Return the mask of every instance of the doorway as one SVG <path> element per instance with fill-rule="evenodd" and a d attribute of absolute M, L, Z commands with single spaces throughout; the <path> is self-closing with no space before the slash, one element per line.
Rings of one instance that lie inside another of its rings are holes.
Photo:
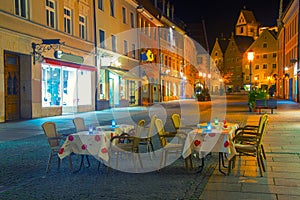
<path fill-rule="evenodd" d="M 5 120 L 16 120 L 20 119 L 20 89 L 19 91 L 20 85 L 19 56 L 14 54 L 6 53 L 5 52 L 4 67 L 4 78 L 5 84 L 4 82 L 5 92 Z"/>

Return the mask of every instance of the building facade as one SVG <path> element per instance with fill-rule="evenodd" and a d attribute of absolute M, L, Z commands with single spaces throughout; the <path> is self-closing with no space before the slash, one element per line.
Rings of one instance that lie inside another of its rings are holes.
<path fill-rule="evenodd" d="M 64 113 L 88 111 L 93 110 L 95 106 L 94 95 L 95 73 L 94 56 L 93 17 L 92 15 L 93 9 L 92 1 L 88 0 L 83 1 L 67 0 L 63 1 L 47 0 L 17 0 L 15 1 L 5 1 L 0 5 L 1 36 L 0 77 L 0 107 L 2 108 L 0 112 L 0 123 L 9 120 L 25 119 L 56 115 L 60 115 Z"/>

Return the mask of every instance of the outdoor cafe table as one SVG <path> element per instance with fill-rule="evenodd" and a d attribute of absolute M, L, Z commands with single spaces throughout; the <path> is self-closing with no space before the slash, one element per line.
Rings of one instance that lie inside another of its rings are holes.
<path fill-rule="evenodd" d="M 231 159 L 236 153 L 232 139 L 234 137 L 235 131 L 238 127 L 239 124 L 227 123 L 227 128 L 224 128 L 222 123 L 219 123 L 219 125 L 215 127 L 213 123 L 210 131 L 200 128 L 194 129 L 188 133 L 185 142 L 182 154 L 183 158 L 187 158 L 189 156 L 194 152 L 198 154 L 200 159 L 202 159 L 202 166 L 201 171 L 203 168 L 204 162 L 204 158 L 208 153 L 213 152 L 219 152 L 219 171 L 225 175 L 221 168 L 221 160 L 224 168 L 223 154 L 225 153 L 228 155 L 228 159 Z"/>
<path fill-rule="evenodd" d="M 72 153 L 82 155 L 92 155 L 107 162 L 109 158 L 108 153 L 108 149 L 110 145 L 110 139 L 114 136 L 119 135 L 132 129 L 134 129 L 133 125 L 122 124 L 114 127 L 110 126 L 97 126 L 95 130 L 91 133 L 88 131 L 83 131 L 68 135 L 68 136 L 61 148 L 58 155 L 61 160 Z M 81 169 L 81 164 L 79 169 Z"/>

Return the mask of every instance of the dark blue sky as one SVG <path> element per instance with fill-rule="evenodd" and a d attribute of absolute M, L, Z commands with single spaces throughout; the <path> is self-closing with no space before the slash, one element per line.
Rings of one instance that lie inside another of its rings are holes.
<path fill-rule="evenodd" d="M 252 10 L 258 22 L 265 26 L 272 26 L 276 25 L 276 21 L 278 17 L 279 4 L 279 0 L 172 0 L 175 8 L 175 16 L 179 18 L 185 22 L 197 22 L 203 18 L 205 21 L 206 27 L 209 43 L 214 42 L 216 37 L 222 33 L 226 36 L 229 36 L 234 29 L 233 29 L 242 8 L 245 6 L 247 10 Z"/>

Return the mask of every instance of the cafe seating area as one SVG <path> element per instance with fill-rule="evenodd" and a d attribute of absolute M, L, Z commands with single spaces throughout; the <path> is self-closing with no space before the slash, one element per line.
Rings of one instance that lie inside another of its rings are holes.
<path fill-rule="evenodd" d="M 75 117 L 73 121 L 76 132 L 64 137 L 58 135 L 54 122 L 47 122 L 42 125 L 44 131 L 48 139 L 51 149 L 46 171 L 49 171 L 52 158 L 54 155 L 58 155 L 58 168 L 60 163 L 65 157 L 69 157 L 70 167 L 70 171 L 73 171 L 72 155 L 81 155 L 81 161 L 77 172 L 85 168 L 84 159 L 85 157 L 89 168 L 90 164 L 89 158 L 93 157 L 98 160 L 98 171 L 101 163 L 107 167 L 107 172 L 110 173 L 110 169 L 130 171 L 131 172 L 141 172 L 149 170 L 150 166 L 158 171 L 170 165 L 176 160 L 183 159 L 186 173 L 201 173 L 205 165 L 205 160 L 211 156 L 218 156 L 218 165 L 220 174 L 230 175 L 235 166 L 236 159 L 241 155 L 252 156 L 256 157 L 261 177 L 266 170 L 265 163 L 265 154 L 263 146 L 263 136 L 267 131 L 268 118 L 267 114 L 262 115 L 257 125 L 246 125 L 240 128 L 238 124 L 225 121 L 227 120 L 218 121 L 215 117 L 214 122 L 205 122 L 197 124 L 193 126 L 186 126 L 181 123 L 180 115 L 176 113 L 170 116 L 175 130 L 171 132 L 165 130 L 165 121 L 155 114 L 146 119 L 140 119 L 135 125 L 129 124 L 117 124 L 115 120 L 112 120 L 112 124 L 97 126 L 86 125 L 84 118 L 79 117 Z M 193 162 L 198 163 L 199 161 L 203 164 L 195 167 Z M 228 168 L 227 174 L 223 171 Z"/>

